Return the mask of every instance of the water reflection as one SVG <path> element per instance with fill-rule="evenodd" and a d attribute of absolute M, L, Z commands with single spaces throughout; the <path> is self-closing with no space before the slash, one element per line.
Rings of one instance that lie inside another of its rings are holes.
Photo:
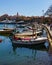
<path fill-rule="evenodd" d="M 48 49 L 49 48 L 45 48 L 47 47 L 43 44 L 38 45 L 38 44 L 34 46 L 29 45 L 31 46 L 21 46 L 23 45 L 19 46 L 17 45 L 12 43 L 13 51 L 16 52 L 14 51 L 18 48 L 26 48 L 34 50 L 38 50 L 47 51 Z"/>
<path fill-rule="evenodd" d="M 33 64 L 37 65 L 41 65 L 39 64 L 43 65 L 41 64 L 46 65 L 42 63 L 44 63 L 44 61 L 47 65 L 48 61 L 47 58 L 48 60 L 48 54 L 47 56 L 48 49 L 44 46 L 46 45 L 42 45 L 28 46 L 25 47 L 24 45 L 24 47 L 15 45 L 12 43 L 8 37 L 2 37 L 0 38 L 4 39 L 2 43 L 0 45 L 0 65 L 5 65 L 3 64 L 12 65 L 35 65 Z M 4 55 L 3 56 L 3 54 L 4 54 Z M 42 58 L 43 58 L 43 59 L 42 60 Z M 47 61 L 46 62 L 46 60 L 47 60 Z"/>
<path fill-rule="evenodd" d="M 32 50 L 32 55 L 34 56 L 32 56 L 34 59 L 35 60 L 36 55 L 37 51 L 48 51 L 48 47 L 47 49 L 46 46 L 43 44 L 32 46 L 21 46 L 23 45 L 19 46 L 18 46 L 12 43 L 13 52 L 16 54 L 17 54 L 17 51 L 16 50 L 20 48 L 22 53 L 23 50 L 21 50 L 25 48 L 31 50 Z"/>
<path fill-rule="evenodd" d="M 36 59 L 37 50 L 33 51 L 35 50 L 32 50 L 32 55 L 34 56 L 32 56 L 35 61 Z"/>

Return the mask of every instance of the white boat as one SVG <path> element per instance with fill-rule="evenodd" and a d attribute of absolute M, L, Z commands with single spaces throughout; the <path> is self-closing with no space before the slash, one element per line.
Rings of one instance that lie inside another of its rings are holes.
<path fill-rule="evenodd" d="M 21 33 L 15 33 L 11 38 L 12 43 L 19 45 L 31 45 L 38 44 L 42 44 L 46 42 L 47 38 L 48 37 L 44 37 L 38 36 L 37 35 L 39 32 L 39 30 L 37 34 L 37 32 L 35 28 L 33 29 L 32 27 L 32 31 L 25 31 Z"/>
<path fill-rule="evenodd" d="M 37 34 L 37 35 L 43 33 L 41 31 L 37 31 L 35 34 L 35 31 L 33 35 L 32 31 L 26 31 L 21 33 L 16 33 L 15 36 L 31 36 Z"/>
<path fill-rule="evenodd" d="M 32 34 L 36 35 L 34 34 L 41 35 L 42 34 L 42 30 L 36 30 L 35 32 L 35 29 L 30 28 L 26 26 L 23 26 L 19 27 L 14 30 L 16 32 L 13 32 L 17 35 L 15 36 L 22 35 L 34 35 Z M 34 30 L 34 31 L 33 32 L 33 30 Z"/>
<path fill-rule="evenodd" d="M 12 31 L 16 28 L 9 28 L 6 23 L 3 28 L 3 30 L 10 30 Z"/>
<path fill-rule="evenodd" d="M 3 28 L 3 30 L 9 30 L 13 31 L 15 28 Z"/>
<path fill-rule="evenodd" d="M 12 43 L 19 45 L 32 45 L 39 44 L 43 44 L 47 41 L 47 37 L 36 37 L 38 38 L 34 37 L 33 38 L 31 37 L 25 37 L 27 38 L 21 37 L 13 37 L 12 39 L 11 37 Z"/>

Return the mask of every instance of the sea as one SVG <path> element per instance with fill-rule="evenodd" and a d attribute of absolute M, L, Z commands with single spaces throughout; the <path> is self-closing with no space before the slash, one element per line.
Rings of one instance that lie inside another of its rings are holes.
<path fill-rule="evenodd" d="M 8 36 L 4 36 L 0 34 L 0 39 L 2 39 L 2 42 L 0 42 L 0 65 L 52 65 L 52 46 L 50 46 L 48 41 L 46 41 L 43 45 L 39 44 L 41 45 L 36 45 L 32 47 L 19 47 L 14 45 L 10 39 L 10 37 Z M 10 28 L 14 28 L 15 26 L 15 24 L 7 24 L 8 27 Z M 6 25 L 5 24 L 0 24 L 0 29 L 4 29 L 2 28 Z M 46 36 L 46 32 L 44 30 L 43 36 Z"/>

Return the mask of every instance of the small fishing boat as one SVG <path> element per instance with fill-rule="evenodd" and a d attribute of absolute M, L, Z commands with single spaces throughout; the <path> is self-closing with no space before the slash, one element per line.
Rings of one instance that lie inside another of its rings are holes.
<path fill-rule="evenodd" d="M 47 38 L 45 37 L 33 38 L 19 38 L 15 37 L 12 39 L 12 43 L 19 45 L 32 45 L 37 44 L 41 44 L 46 42 Z"/>
<path fill-rule="evenodd" d="M 15 34 L 10 38 L 12 42 L 13 43 L 19 45 L 32 45 L 39 44 L 43 44 L 47 41 L 47 37 L 42 37 L 32 34 Z"/>
<path fill-rule="evenodd" d="M 47 37 L 42 37 L 37 35 L 37 32 L 35 28 L 33 27 L 32 26 L 32 31 L 29 32 L 29 29 L 28 31 L 18 32 L 20 33 L 15 33 L 11 36 L 13 37 L 10 37 L 10 38 L 12 42 L 13 43 L 19 45 L 30 45 L 41 44 L 45 43 L 47 39 Z M 38 30 L 38 32 L 39 32 L 39 31 Z"/>
<path fill-rule="evenodd" d="M 15 36 L 32 36 L 36 34 L 38 35 L 42 33 L 41 31 L 36 31 L 36 33 L 34 32 L 33 34 L 32 31 L 25 31 L 20 33 L 15 33 Z"/>
<path fill-rule="evenodd" d="M 13 31 L 15 29 L 13 28 L 3 28 L 3 30 L 9 30 Z"/>
<path fill-rule="evenodd" d="M 16 35 L 32 35 L 34 33 L 35 36 L 35 31 L 36 29 L 36 34 L 39 35 L 43 34 L 42 33 L 42 30 L 37 30 L 37 29 L 30 26 L 20 25 L 19 24 L 16 28 L 16 30 L 15 28 L 13 33 L 16 33 Z"/>
<path fill-rule="evenodd" d="M 2 29 L 1 31 L 0 29 L 0 34 L 7 34 L 12 32 L 12 30 L 8 30 Z"/>
<path fill-rule="evenodd" d="M 3 30 L 8 30 L 12 31 L 16 28 L 9 28 L 6 23 L 3 28 Z"/>

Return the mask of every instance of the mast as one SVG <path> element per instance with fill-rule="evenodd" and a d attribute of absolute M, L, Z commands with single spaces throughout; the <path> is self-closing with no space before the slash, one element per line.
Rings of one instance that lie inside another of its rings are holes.
<path fill-rule="evenodd" d="M 35 38 L 37 38 L 36 28 L 34 24 L 32 24 L 32 29 L 33 31 L 32 32 L 33 36 L 31 37 L 34 37 L 34 31 L 35 33 Z"/>

